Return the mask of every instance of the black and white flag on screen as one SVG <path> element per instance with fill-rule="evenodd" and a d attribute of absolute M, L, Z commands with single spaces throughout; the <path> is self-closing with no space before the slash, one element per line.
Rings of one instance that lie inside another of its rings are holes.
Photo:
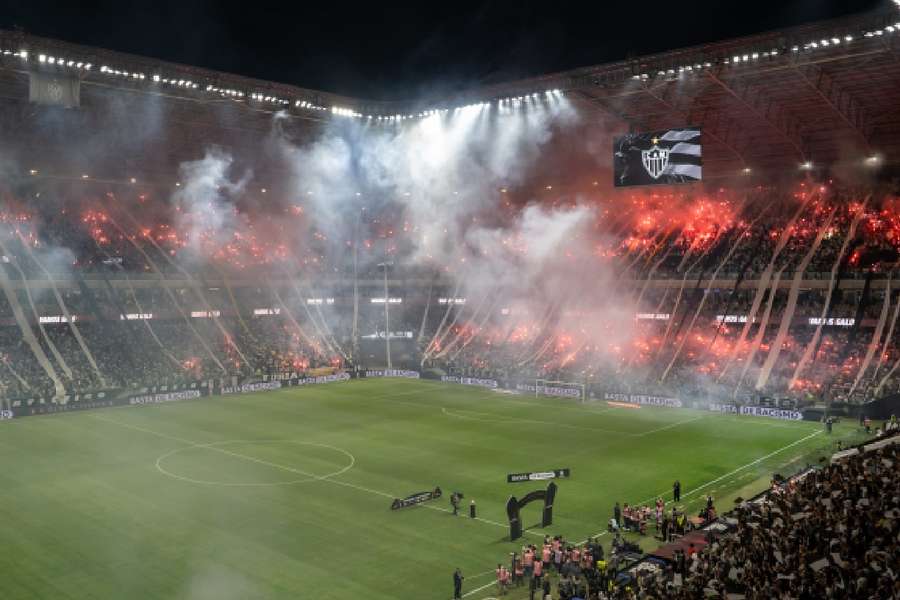
<path fill-rule="evenodd" d="M 702 180 L 702 160 L 701 129 L 696 127 L 640 133 L 631 133 L 615 138 L 613 151 L 615 187 L 623 187 L 641 185 L 665 185 L 694 182 Z"/>
<path fill-rule="evenodd" d="M 29 75 L 29 99 L 32 103 L 69 108 L 79 107 L 80 103 L 80 80 L 76 77 L 63 74 L 47 73 L 32 71 Z"/>

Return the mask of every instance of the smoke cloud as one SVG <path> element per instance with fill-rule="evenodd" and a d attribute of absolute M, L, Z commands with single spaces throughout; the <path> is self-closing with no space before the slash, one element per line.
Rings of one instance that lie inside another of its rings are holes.
<path fill-rule="evenodd" d="M 622 297 L 612 297 L 610 283 L 616 275 L 596 257 L 598 215 L 596 208 L 575 197 L 550 207 L 540 200 L 510 202 L 507 188 L 533 188 L 550 144 L 562 138 L 576 138 L 581 119 L 563 96 L 550 93 L 498 105 L 474 105 L 431 115 L 414 122 L 384 123 L 335 120 L 317 141 L 300 147 L 285 138 L 278 140 L 292 174 L 292 194 L 308 199 L 312 224 L 338 249 L 368 239 L 382 239 L 382 251 L 370 254 L 373 263 L 387 259 L 405 266 L 424 266 L 441 271 L 460 284 L 460 292 L 470 300 L 458 324 L 509 327 L 510 318 L 534 328 L 552 310 L 554 327 L 543 334 L 583 337 L 602 335 L 610 348 L 621 348 L 631 334 L 633 311 L 625 317 Z M 393 245 L 383 225 L 388 222 L 410 233 L 407 245 Z"/>
<path fill-rule="evenodd" d="M 182 164 L 180 168 L 180 187 L 173 197 L 176 209 L 176 224 L 180 232 L 186 237 L 191 251 L 196 255 L 202 255 L 202 245 L 207 244 L 218 247 L 230 242 L 236 231 L 240 231 L 243 227 L 236 205 L 237 200 L 241 197 L 252 177 L 252 171 L 246 170 L 235 180 L 232 173 L 234 161 L 231 155 L 220 149 L 209 149 L 203 159 Z"/>

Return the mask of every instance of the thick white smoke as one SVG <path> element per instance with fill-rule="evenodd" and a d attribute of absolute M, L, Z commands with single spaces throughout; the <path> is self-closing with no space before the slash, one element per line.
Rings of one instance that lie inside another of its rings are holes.
<path fill-rule="evenodd" d="M 177 228 L 187 239 L 189 250 L 197 256 L 203 256 L 203 246 L 218 247 L 230 241 L 235 231 L 239 231 L 242 226 L 235 204 L 244 192 L 252 176 L 251 171 L 245 171 L 236 179 L 231 172 L 234 160 L 231 155 L 221 150 L 209 149 L 203 159 L 184 163 L 180 167 L 180 186 L 173 196 Z"/>
<path fill-rule="evenodd" d="M 633 306 L 612 292 L 613 272 L 595 257 L 597 213 L 590 205 L 571 200 L 554 208 L 537 201 L 512 205 L 504 188 L 534 187 L 533 173 L 539 170 L 549 142 L 558 134 L 577 138 L 578 115 L 563 96 L 548 94 L 539 98 L 530 97 L 509 105 L 475 105 L 425 117 L 414 122 L 385 124 L 350 120 L 333 122 L 318 141 L 299 147 L 283 139 L 280 144 L 294 174 L 293 193 L 306 198 L 315 227 L 336 244 L 358 243 L 365 235 L 365 217 L 386 212 L 412 232 L 413 244 L 394 259 L 403 264 L 426 264 L 462 282 L 459 291 L 471 299 L 459 323 L 481 324 L 489 308 L 499 315 L 500 305 L 480 303 L 483 298 L 498 299 L 518 321 L 535 325 L 552 307 L 554 330 L 549 333 L 586 337 L 603 335 L 608 346 L 621 348 L 629 338 L 634 319 Z"/>
<path fill-rule="evenodd" d="M 186 581 L 181 596 L 190 600 L 235 600 L 260 596 L 261 591 L 251 579 L 237 570 L 217 564 L 209 564 L 192 573 L 190 580 Z"/>
<path fill-rule="evenodd" d="M 407 220 L 414 225 L 417 234 L 416 257 L 446 261 L 454 259 L 454 247 L 463 237 L 472 217 L 496 209 L 501 199 L 499 188 L 521 182 L 540 157 L 541 148 L 550 138 L 554 128 L 574 126 L 575 114 L 566 100 L 558 95 L 539 100 L 531 99 L 528 106 L 509 113 L 495 106 L 475 105 L 432 115 L 410 123 L 383 124 L 350 120 L 332 122 L 320 140 L 301 148 L 284 141 L 282 147 L 293 170 L 295 194 L 308 198 L 318 227 L 332 239 L 351 239 L 356 217 L 361 210 L 375 211 L 387 204 L 400 205 Z"/>

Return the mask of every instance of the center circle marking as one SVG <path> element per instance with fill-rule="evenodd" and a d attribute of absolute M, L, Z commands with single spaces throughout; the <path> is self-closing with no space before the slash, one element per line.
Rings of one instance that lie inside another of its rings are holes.
<path fill-rule="evenodd" d="M 190 483 L 204 485 L 234 487 L 261 487 L 282 486 L 326 480 L 349 471 L 355 464 L 355 457 L 349 452 L 341 448 L 326 444 L 293 440 L 227 440 L 204 444 L 195 444 L 188 446 L 174 449 L 158 457 L 156 461 L 156 469 L 161 473 L 172 478 Z M 226 482 L 195 479 L 174 473 L 163 466 L 164 462 L 173 456 L 186 451 L 201 448 L 210 449 L 214 452 L 221 451 L 222 454 L 233 456 L 238 459 L 258 463 L 276 469 L 304 475 L 300 478 L 281 482 Z M 308 474 L 300 470 L 284 465 L 280 465 L 245 455 L 219 449 L 220 447 L 235 444 L 255 444 L 259 445 L 274 444 L 291 444 L 325 448 L 344 455 L 350 460 L 347 465 L 336 471 L 322 475 Z"/>

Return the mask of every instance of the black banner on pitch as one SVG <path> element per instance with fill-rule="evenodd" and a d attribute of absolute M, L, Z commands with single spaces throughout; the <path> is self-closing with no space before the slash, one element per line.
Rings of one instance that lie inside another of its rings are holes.
<path fill-rule="evenodd" d="M 562 468 L 553 470 L 534 472 L 507 474 L 507 483 L 515 483 L 531 481 L 539 481 L 560 478 L 566 478 L 570 477 L 570 468 Z"/>
<path fill-rule="evenodd" d="M 394 510 L 416 505 L 430 500 L 439 498 L 443 495 L 440 487 L 436 487 L 434 490 L 412 494 L 402 499 L 394 499 L 391 505 L 391 509 Z"/>
<path fill-rule="evenodd" d="M 631 133 L 615 138 L 613 151 L 614 167 L 614 183 L 616 187 L 622 187 L 644 185 L 666 185 L 695 182 L 702 180 L 702 158 L 701 131 L 699 127 L 664 130 L 643 133 Z"/>

